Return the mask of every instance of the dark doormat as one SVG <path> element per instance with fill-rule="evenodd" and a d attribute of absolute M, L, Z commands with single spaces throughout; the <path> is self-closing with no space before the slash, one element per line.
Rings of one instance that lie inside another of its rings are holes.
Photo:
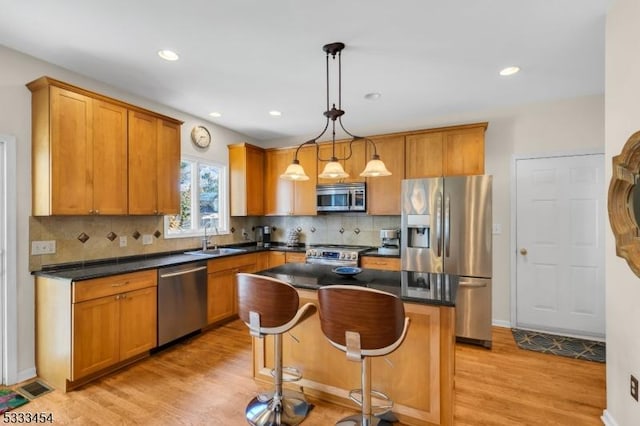
<path fill-rule="evenodd" d="M 605 362 L 605 343 L 601 342 L 577 338 L 555 335 L 532 331 L 517 329 L 511 329 L 516 343 L 520 348 L 528 350 L 574 358 L 598 362 Z"/>
<path fill-rule="evenodd" d="M 19 391 L 25 395 L 30 399 L 36 398 L 53 390 L 51 388 L 39 380 L 35 380 L 18 388 Z"/>

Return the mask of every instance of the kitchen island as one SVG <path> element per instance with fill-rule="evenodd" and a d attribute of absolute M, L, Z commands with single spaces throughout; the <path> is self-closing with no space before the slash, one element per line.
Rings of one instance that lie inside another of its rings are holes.
<path fill-rule="evenodd" d="M 398 350 L 385 357 L 372 358 L 372 387 L 389 395 L 394 402 L 393 411 L 402 423 L 409 425 L 453 425 L 455 324 L 455 297 L 457 290 L 456 277 L 440 274 L 427 274 L 367 269 L 352 277 L 343 277 L 333 272 L 331 266 L 304 264 L 286 264 L 257 273 L 285 281 L 297 288 L 301 305 L 308 302 L 317 303 L 316 290 L 324 285 L 341 284 L 363 286 L 396 294 L 404 301 L 405 313 L 411 320 L 406 338 Z M 283 354 L 284 365 L 298 368 L 303 373 L 303 380 L 288 385 L 301 387 L 308 395 L 357 409 L 348 397 L 349 390 L 360 387 L 360 369 L 358 363 L 348 361 L 344 353 L 331 346 L 321 331 L 317 314 L 292 329 L 290 337 L 284 337 Z M 273 339 L 269 335 L 264 339 L 253 338 L 253 375 L 256 380 L 272 383 L 271 369 L 273 365 Z"/>

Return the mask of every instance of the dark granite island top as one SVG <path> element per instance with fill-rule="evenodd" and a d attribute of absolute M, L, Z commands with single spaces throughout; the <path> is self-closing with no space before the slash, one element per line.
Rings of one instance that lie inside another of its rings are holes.
<path fill-rule="evenodd" d="M 257 274 L 279 279 L 299 288 L 316 290 L 324 285 L 354 285 L 363 286 L 391 293 L 400 297 L 403 301 L 424 304 L 448 306 L 455 306 L 458 283 L 457 275 L 420 273 L 407 271 L 392 271 L 369 269 L 363 269 L 361 273 L 354 276 L 344 277 L 333 272 L 334 266 L 300 263 L 288 263 L 273 268 L 257 272 Z"/>

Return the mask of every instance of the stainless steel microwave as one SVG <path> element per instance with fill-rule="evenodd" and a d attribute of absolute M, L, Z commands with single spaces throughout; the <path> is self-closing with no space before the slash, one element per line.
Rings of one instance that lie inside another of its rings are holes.
<path fill-rule="evenodd" d="M 365 183 L 346 183 L 344 184 L 339 184 L 317 185 L 317 212 L 362 212 L 366 211 L 366 190 Z"/>

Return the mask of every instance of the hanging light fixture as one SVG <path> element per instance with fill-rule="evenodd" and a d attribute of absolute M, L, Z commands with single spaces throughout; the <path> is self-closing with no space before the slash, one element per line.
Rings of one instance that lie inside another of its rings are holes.
<path fill-rule="evenodd" d="M 350 176 L 344 170 L 339 160 L 348 160 L 352 154 L 352 143 L 358 140 L 363 140 L 373 146 L 373 153 L 372 158 L 367 164 L 360 176 L 367 177 L 387 176 L 391 175 L 377 153 L 376 145 L 372 140 L 365 137 L 357 136 L 345 129 L 341 121 L 341 116 L 346 113 L 341 108 L 341 52 L 345 46 L 342 42 L 337 42 L 324 45 L 323 50 L 326 54 L 326 109 L 323 114 L 326 118 L 326 123 L 321 133 L 314 138 L 300 144 L 295 151 L 294 160 L 280 177 L 287 180 L 301 181 L 309 179 L 298 160 L 298 153 L 301 147 L 311 144 L 318 146 L 317 140 L 322 137 L 329 127 L 329 123 L 332 122 L 332 154 L 330 158 L 326 159 L 318 157 L 319 160 L 328 162 L 318 177 L 328 179 L 341 179 Z M 330 56 L 334 62 L 337 55 L 338 66 L 338 102 L 337 109 L 335 102 L 330 109 L 329 93 L 330 93 L 329 71 Z M 354 139 L 350 140 L 348 153 L 343 157 L 336 156 L 335 142 L 336 128 L 336 121 L 345 133 Z"/>

